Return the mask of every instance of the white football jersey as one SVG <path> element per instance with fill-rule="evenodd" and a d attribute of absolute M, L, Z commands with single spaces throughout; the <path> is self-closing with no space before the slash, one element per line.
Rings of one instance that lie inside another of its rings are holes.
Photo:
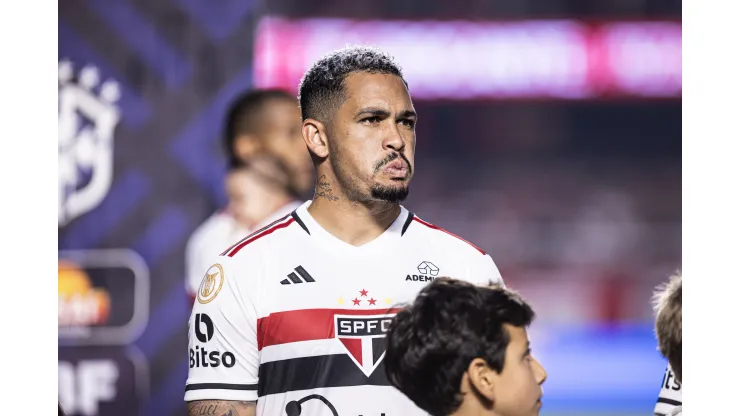
<path fill-rule="evenodd" d="M 491 257 L 478 248 L 456 236 L 421 219 L 404 209 L 392 225 L 376 239 L 360 247 L 350 245 L 328 233 L 307 212 L 310 200 L 292 213 L 236 244 L 214 259 L 200 286 L 190 319 L 189 340 L 190 367 L 184 400 L 222 400 L 257 401 L 257 415 L 276 415 L 409 416 L 426 414 L 387 382 L 383 362 L 385 351 L 384 337 L 391 319 L 400 307 L 412 301 L 424 285 L 438 277 L 453 277 L 477 284 L 504 283 Z"/>
<path fill-rule="evenodd" d="M 209 267 L 214 256 L 223 251 L 227 247 L 237 242 L 253 231 L 258 230 L 291 212 L 302 204 L 297 201 L 292 201 L 279 209 L 263 222 L 250 230 L 239 225 L 231 215 L 224 211 L 217 212 L 210 217 L 194 231 L 188 241 L 186 248 L 186 289 L 189 294 L 194 297 L 203 278 L 203 271 Z"/>
<path fill-rule="evenodd" d="M 654 410 L 654 415 L 661 416 L 674 414 L 675 408 L 682 406 L 682 387 L 680 382 L 675 377 L 675 376 L 669 364 L 668 366 L 663 379 L 659 397 Z"/>

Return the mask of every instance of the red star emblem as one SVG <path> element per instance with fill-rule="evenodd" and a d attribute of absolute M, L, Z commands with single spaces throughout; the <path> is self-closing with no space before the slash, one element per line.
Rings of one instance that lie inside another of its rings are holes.
<path fill-rule="evenodd" d="M 359 306 L 360 304 L 360 300 L 359 300 L 356 298 L 352 300 L 353 304 L 354 305 Z"/>
<path fill-rule="evenodd" d="M 366 297 L 368 292 L 367 290 L 362 289 L 360 292 L 360 293 L 362 297 Z"/>
<path fill-rule="evenodd" d="M 376 304 L 376 300 L 372 298 L 369 301 L 368 299 L 369 305 L 374 306 Z"/>

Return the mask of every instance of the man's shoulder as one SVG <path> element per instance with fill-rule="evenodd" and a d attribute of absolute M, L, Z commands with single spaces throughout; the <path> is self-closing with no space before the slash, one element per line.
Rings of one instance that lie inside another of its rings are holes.
<path fill-rule="evenodd" d="M 442 227 L 423 219 L 416 214 L 412 214 L 409 219 L 409 223 L 406 230 L 412 238 L 418 239 L 421 241 L 427 241 L 435 245 L 442 246 L 445 250 L 449 250 L 456 255 L 469 255 L 475 257 L 485 256 L 487 253 L 475 244 L 456 234 Z"/>
<path fill-rule="evenodd" d="M 272 252 L 274 248 L 285 244 L 299 238 L 304 232 L 300 225 L 296 223 L 296 218 L 290 213 L 259 229 L 254 231 L 231 246 L 221 253 L 221 256 L 237 259 L 258 255 L 262 255 L 266 252 Z"/>
<path fill-rule="evenodd" d="M 427 221 L 415 215 L 407 231 L 410 237 L 410 243 L 424 248 L 424 250 L 438 258 L 446 270 L 442 273 L 455 278 L 478 284 L 503 283 L 503 279 L 499 270 L 490 255 L 476 245 L 465 239 L 437 225 Z"/>

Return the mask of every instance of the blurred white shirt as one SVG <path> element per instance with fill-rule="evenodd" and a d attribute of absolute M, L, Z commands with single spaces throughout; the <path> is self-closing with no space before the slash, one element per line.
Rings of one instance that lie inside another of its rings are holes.
<path fill-rule="evenodd" d="M 191 297 L 195 296 L 205 273 L 211 265 L 212 259 L 246 236 L 289 214 L 301 205 L 302 201 L 291 201 L 276 211 L 264 221 L 251 229 L 240 226 L 227 211 L 219 211 L 210 217 L 194 231 L 187 243 L 185 256 L 186 266 L 186 290 Z"/>

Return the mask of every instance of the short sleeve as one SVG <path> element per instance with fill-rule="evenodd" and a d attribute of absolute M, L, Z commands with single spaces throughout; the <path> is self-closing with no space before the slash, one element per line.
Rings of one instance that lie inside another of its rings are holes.
<path fill-rule="evenodd" d="M 189 372 L 185 392 L 185 401 L 204 400 L 224 400 L 257 401 L 259 358 L 257 335 L 257 309 L 255 302 L 258 276 L 250 276 L 248 280 L 244 275 L 247 271 L 234 259 L 224 256 L 214 256 L 210 266 L 205 273 L 197 293 L 189 323 Z"/>
<path fill-rule="evenodd" d="M 682 405 L 682 387 L 680 382 L 675 377 L 675 376 L 669 364 L 665 373 L 657 402 L 653 414 L 661 416 L 670 414 L 673 410 L 675 408 Z"/>

